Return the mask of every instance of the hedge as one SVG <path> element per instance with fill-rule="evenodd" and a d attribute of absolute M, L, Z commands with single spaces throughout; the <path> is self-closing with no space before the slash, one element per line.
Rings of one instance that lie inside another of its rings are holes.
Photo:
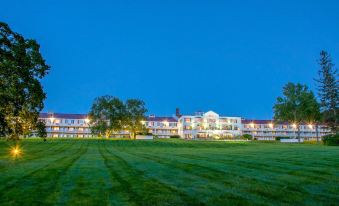
<path fill-rule="evenodd" d="M 178 135 L 171 135 L 170 138 L 180 138 L 180 136 Z"/>
<path fill-rule="evenodd" d="M 277 141 L 280 141 L 282 139 L 290 139 L 290 137 L 284 137 L 279 136 L 275 137 L 276 142 Z"/>
<path fill-rule="evenodd" d="M 330 134 L 332 135 L 327 135 L 322 137 L 322 140 L 325 145 L 329 145 L 332 146 L 334 145 L 339 146 L 339 134 Z"/>
<path fill-rule="evenodd" d="M 242 138 L 250 140 L 253 139 L 252 135 L 248 134 L 244 134 L 243 133 Z"/>

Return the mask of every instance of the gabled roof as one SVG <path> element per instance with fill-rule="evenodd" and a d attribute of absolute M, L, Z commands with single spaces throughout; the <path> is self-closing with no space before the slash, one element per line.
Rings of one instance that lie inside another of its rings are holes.
<path fill-rule="evenodd" d="M 204 112 L 203 116 L 214 116 L 219 117 L 219 114 L 218 114 L 213 111 L 209 111 L 205 113 Z"/>
<path fill-rule="evenodd" d="M 89 116 L 86 114 L 73 114 L 57 113 L 40 113 L 39 116 L 41 118 L 53 118 L 70 119 L 85 119 Z"/>

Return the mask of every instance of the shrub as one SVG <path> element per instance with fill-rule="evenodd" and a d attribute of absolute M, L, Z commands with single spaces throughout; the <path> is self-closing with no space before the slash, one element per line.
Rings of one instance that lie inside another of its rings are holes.
<path fill-rule="evenodd" d="M 332 135 L 327 135 L 322 137 L 322 140 L 325 145 L 329 145 L 331 146 L 335 145 L 339 146 L 339 134 L 330 134 Z"/>
<path fill-rule="evenodd" d="M 148 132 L 138 132 L 135 134 L 140 135 L 147 135 L 149 136 L 154 135 L 152 133 Z"/>
<path fill-rule="evenodd" d="M 289 137 L 285 137 L 277 136 L 279 137 L 275 137 L 275 138 L 276 141 L 280 141 L 282 139 L 289 139 Z"/>
<path fill-rule="evenodd" d="M 252 140 L 253 136 L 252 138 L 252 135 L 248 134 L 244 134 L 243 136 L 242 134 L 242 138 L 250 140 Z"/>
<path fill-rule="evenodd" d="M 171 135 L 170 138 L 180 138 L 180 136 L 178 135 Z"/>

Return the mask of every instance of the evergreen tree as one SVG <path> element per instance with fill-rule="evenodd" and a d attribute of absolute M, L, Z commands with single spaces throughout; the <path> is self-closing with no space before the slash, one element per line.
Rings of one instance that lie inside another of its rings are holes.
<path fill-rule="evenodd" d="M 339 93 L 339 89 L 337 69 L 335 69 L 330 56 L 326 51 L 320 51 L 320 57 L 319 61 L 320 69 L 318 73 L 320 77 L 316 81 L 318 84 L 318 93 L 320 98 L 321 104 L 321 109 L 323 120 L 329 127 L 333 133 L 338 133 L 339 114 L 338 113 Z"/>

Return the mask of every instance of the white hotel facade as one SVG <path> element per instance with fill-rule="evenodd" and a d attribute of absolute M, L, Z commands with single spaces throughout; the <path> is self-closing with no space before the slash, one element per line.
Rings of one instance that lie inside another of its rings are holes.
<path fill-rule="evenodd" d="M 206 138 L 212 138 L 216 139 L 228 137 L 235 137 L 241 135 L 241 117 L 224 117 L 212 111 L 204 113 L 202 112 L 198 112 L 194 115 L 185 115 L 181 116 L 178 120 L 178 134 L 183 138 L 187 139 Z"/>
<path fill-rule="evenodd" d="M 151 115 L 142 122 L 151 134 L 160 138 L 167 138 L 171 136 L 178 135 L 182 138 L 187 139 L 227 139 L 236 138 L 247 133 L 257 140 L 275 140 L 276 137 L 296 137 L 297 133 L 297 129 L 295 125 L 286 123 L 276 124 L 271 120 L 245 120 L 240 117 L 235 117 L 221 116 L 213 111 L 205 112 L 197 112 L 193 115 L 180 115 L 178 109 L 176 115 L 167 117 L 158 117 L 154 115 Z M 46 125 L 47 137 L 74 137 L 83 138 L 94 137 L 90 129 L 89 120 L 87 114 L 71 114 L 49 113 L 40 113 L 40 119 L 44 121 Z M 309 124 L 304 124 L 300 125 L 301 137 L 307 140 L 315 139 L 318 138 L 330 133 L 322 124 L 315 128 L 315 125 Z M 123 132 L 120 134 L 129 135 Z"/>

